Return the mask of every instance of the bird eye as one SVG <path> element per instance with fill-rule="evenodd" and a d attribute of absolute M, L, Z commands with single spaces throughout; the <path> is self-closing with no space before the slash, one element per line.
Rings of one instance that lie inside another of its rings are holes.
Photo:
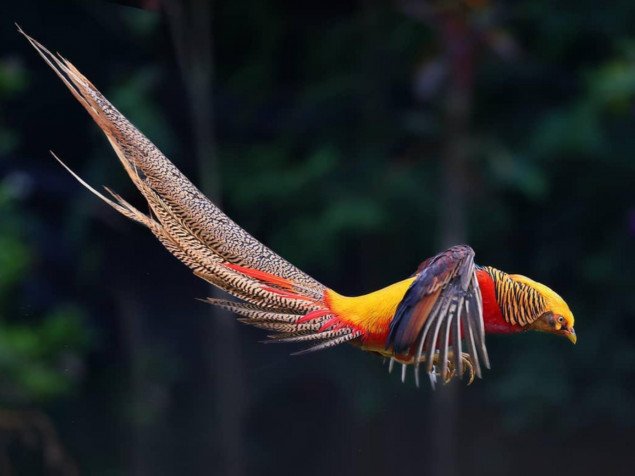
<path fill-rule="evenodd" d="M 565 322 L 564 321 L 564 317 L 562 316 L 561 316 L 558 318 L 558 322 L 561 323 Z"/>

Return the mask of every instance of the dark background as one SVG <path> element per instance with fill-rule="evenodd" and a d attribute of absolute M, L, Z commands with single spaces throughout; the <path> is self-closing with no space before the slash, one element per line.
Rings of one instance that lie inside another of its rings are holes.
<path fill-rule="evenodd" d="M 323 1 L 240 0 L 211 2 L 137 1 L 137 8 L 109 2 L 20 1 L 3 4 L 0 37 L 0 475 L 104 475 L 220 474 L 237 475 L 364 474 L 484 475 L 629 474 L 633 470 L 635 431 L 635 273 L 635 9 L 630 1 Z M 549 335 L 489 336 L 492 369 L 470 387 L 451 385 L 434 393 L 388 373 L 380 360 L 347 346 L 301 357 L 287 355 L 295 348 L 261 345 L 265 333 L 245 327 L 196 300 L 212 291 L 165 251 L 149 232 L 127 221 L 77 184 L 47 153 L 51 148 L 92 185 L 107 184 L 145 209 L 101 132 L 13 26 L 14 21 L 52 50 L 65 55 L 184 172 L 241 225 L 286 258 L 341 294 L 369 292 L 410 275 L 421 261 L 447 245 L 466 241 L 476 250 L 478 263 L 525 275 L 551 286 L 567 300 L 577 320 L 578 345 Z"/>

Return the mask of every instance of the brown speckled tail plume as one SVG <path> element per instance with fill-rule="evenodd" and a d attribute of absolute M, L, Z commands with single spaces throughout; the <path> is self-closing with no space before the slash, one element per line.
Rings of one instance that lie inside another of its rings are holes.
<path fill-rule="evenodd" d="M 87 184 L 63 164 L 82 184 L 122 214 L 148 227 L 170 252 L 192 269 L 196 275 L 248 303 L 241 303 L 218 300 L 209 300 L 214 304 L 230 309 L 248 318 L 249 323 L 273 330 L 292 334 L 283 337 L 295 338 L 299 334 L 313 333 L 330 317 L 326 314 L 309 323 L 295 324 L 303 315 L 312 311 L 324 309 L 323 298 L 324 286 L 276 254 L 237 225 L 209 200 L 141 133 L 68 61 L 52 54 L 42 45 L 19 29 L 47 63 L 63 81 L 77 100 L 81 103 L 105 134 L 131 179 L 149 203 L 150 214 L 142 213 L 116 194 L 107 189 L 114 199 L 108 198 Z M 344 336 L 353 336 L 345 328 L 337 334 L 319 337 L 339 340 Z"/>
<path fill-rule="evenodd" d="M 118 195 L 106 189 L 114 199 L 107 197 L 90 186 L 60 161 L 63 166 L 83 185 L 123 215 L 146 226 L 172 254 L 193 270 L 194 274 L 245 302 L 209 299 L 211 303 L 243 316 L 242 322 L 279 333 L 269 337 L 275 342 L 309 342 L 314 345 L 302 352 L 322 349 L 355 339 L 361 335 L 360 330 L 338 321 L 324 301 L 325 287 L 266 247 L 237 225 L 208 199 L 73 66 L 66 59 L 54 55 L 18 27 L 19 30 L 66 85 L 77 100 L 81 103 L 105 134 L 128 174 L 150 206 L 150 214 L 142 213 Z"/>
<path fill-rule="evenodd" d="M 246 232 L 235 223 L 208 199 L 141 133 L 67 60 L 56 57 L 40 44 L 21 31 L 46 61 L 55 71 L 104 132 L 134 183 L 149 202 L 159 222 L 178 234 L 176 228 L 191 235 L 220 258 L 229 262 L 264 271 L 294 281 L 321 293 L 322 285 L 276 254 Z"/>

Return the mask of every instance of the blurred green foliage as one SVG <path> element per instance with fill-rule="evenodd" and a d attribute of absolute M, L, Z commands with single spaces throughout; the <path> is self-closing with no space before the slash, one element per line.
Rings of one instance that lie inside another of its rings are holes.
<path fill-rule="evenodd" d="M 22 288 L 37 264 L 39 251 L 29 233 L 37 228 L 40 217 L 30 213 L 24 207 L 21 200 L 29 193 L 30 179 L 24 172 L 16 171 L 5 175 L 0 184 L 0 277 L 0 405 L 18 407 L 44 403 L 55 397 L 63 396 L 71 390 L 82 375 L 82 360 L 89 343 L 89 335 L 81 311 L 74 305 L 63 304 L 44 311 L 36 316 L 18 314 L 17 310 L 28 308 L 29 295 Z M 10 101 L 23 95 L 29 83 L 27 74 L 20 61 L 9 58 L 0 61 L 0 100 Z M 0 154 L 6 157 L 14 153 L 19 144 L 18 132 L 4 127 L 0 139 Z M 8 119 L 0 114 L 0 124 Z"/>
<path fill-rule="evenodd" d="M 2 377 L 0 381 L 1 397 L 5 403 L 17 404 L 36 403 L 68 393 L 81 375 L 81 362 L 79 358 L 85 349 L 87 340 L 84 325 L 78 313 L 73 309 L 61 309 L 49 315 L 43 316 L 39 324 L 25 325 L 0 323 L 0 370 Z"/>
<path fill-rule="evenodd" d="M 13 314 L 19 301 L 23 299 L 27 302 L 29 298 L 20 291 L 20 285 L 26 280 L 33 269 L 37 254 L 30 243 L 25 231 L 25 222 L 36 223 L 37 217 L 25 216 L 12 196 L 20 178 L 8 177 L 0 187 L 0 284 L 0 401 L 5 405 L 27 405 L 63 395 L 69 391 L 81 376 L 81 359 L 88 347 L 89 339 L 88 332 L 81 313 L 75 306 L 63 305 L 37 316 L 22 316 Z"/>
<path fill-rule="evenodd" d="M 488 338 L 493 367 L 482 381 L 460 392 L 461 468 L 476 474 L 551 474 L 617 470 L 630 456 L 623 444 L 635 435 L 635 325 L 635 133 L 635 12 L 631 2 L 534 1 L 477 3 L 466 13 L 478 39 L 469 136 L 467 231 L 479 263 L 527 275 L 554 288 L 568 301 L 576 317 L 577 347 L 543 335 Z M 223 209 L 247 230 L 327 285 L 347 294 L 367 292 L 405 277 L 438 248 L 440 171 L 446 128 L 443 115 L 447 93 L 447 57 L 439 30 L 391 2 L 293 2 L 246 0 L 214 4 L 214 117 Z M 7 28 L 0 56 L 0 385 L 0 405 L 39 405 L 52 414 L 90 474 L 127 474 L 137 457 L 158 474 L 197 474 L 196 454 L 218 454 L 197 437 L 201 418 L 193 410 L 203 376 L 194 366 L 196 321 L 207 318 L 206 309 L 191 299 L 209 292 L 141 229 L 129 225 L 70 180 L 45 154 L 52 147 L 93 185 L 107 184 L 128 197 L 133 189 L 102 136 L 12 28 Z M 426 446 L 428 391 L 400 386 L 377 361 L 348 347 L 301 359 L 288 359 L 287 351 L 257 345 L 260 333 L 239 329 L 246 381 L 246 440 L 249 474 L 369 473 L 422 470 L 418 456 Z M 69 58 L 195 182 L 199 183 L 185 93 L 169 31 L 162 14 L 103 4 L 92 7 L 32 1 L 10 7 L 29 33 Z M 327 456 L 307 467 L 306 448 Z M 526 461 L 527 450 L 550 457 Z"/>

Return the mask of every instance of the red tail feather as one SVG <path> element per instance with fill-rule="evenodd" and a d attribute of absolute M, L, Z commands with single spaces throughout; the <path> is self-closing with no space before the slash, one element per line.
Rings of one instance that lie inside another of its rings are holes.
<path fill-rule="evenodd" d="M 332 312 L 328 309 L 317 309 L 319 310 L 315 310 L 308 313 L 297 321 L 297 325 L 298 324 L 322 317 L 331 313 Z"/>
<path fill-rule="evenodd" d="M 333 326 L 339 322 L 339 318 L 337 317 L 333 317 L 324 323 L 324 325 L 316 332 L 320 333 L 328 329 Z"/>
<path fill-rule="evenodd" d="M 292 289 L 293 285 L 289 280 L 282 278 L 266 272 L 245 267 L 228 263 L 223 264 L 229 268 L 233 270 L 252 277 L 264 282 L 284 288 L 288 289 Z"/>

